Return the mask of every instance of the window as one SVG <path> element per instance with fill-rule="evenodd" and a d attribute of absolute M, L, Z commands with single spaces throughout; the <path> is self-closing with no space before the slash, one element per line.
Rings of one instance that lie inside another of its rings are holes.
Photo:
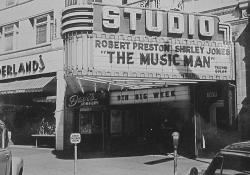
<path fill-rule="evenodd" d="M 19 0 L 0 0 L 0 9 L 5 8 L 6 8 L 17 5 L 18 1 Z"/>
<path fill-rule="evenodd" d="M 76 5 L 77 4 L 77 0 L 66 0 L 65 3 L 66 8 L 67 6 Z"/>
<path fill-rule="evenodd" d="M 13 50 L 13 46 L 14 34 L 14 25 L 12 24 L 13 25 L 9 25 L 5 27 L 4 26 L 4 30 L 5 46 L 5 51 Z"/>
<path fill-rule="evenodd" d="M 123 5 L 127 4 L 127 0 L 122 0 L 122 5 Z"/>
<path fill-rule="evenodd" d="M 53 16 L 48 14 L 49 15 L 40 16 L 42 17 L 37 17 L 35 20 L 36 37 L 36 44 L 41 44 L 45 43 L 50 42 L 52 38 L 53 28 Z"/>
<path fill-rule="evenodd" d="M 6 7 L 8 7 L 16 4 L 16 0 L 6 0 Z"/>
<path fill-rule="evenodd" d="M 249 166 L 250 162 L 250 158 L 246 156 L 231 155 L 227 154 L 229 155 L 225 155 L 222 157 L 215 157 L 213 161 L 211 163 L 206 171 L 206 174 L 209 175 L 218 175 L 239 174 L 243 175 L 244 174 L 250 174 L 250 168 Z"/>
<path fill-rule="evenodd" d="M 79 119 L 79 125 L 80 133 L 83 134 L 91 134 L 96 133 L 94 134 L 101 133 L 102 131 L 102 116 L 101 112 L 95 111 L 91 111 L 86 112 L 80 112 Z"/>
<path fill-rule="evenodd" d="M 18 30 L 18 25 L 17 23 L 15 24 L 10 24 L 2 27 L 3 41 L 4 46 L 3 49 L 5 51 L 9 51 L 14 50 L 16 46 L 16 41 L 18 32 L 17 28 Z"/>

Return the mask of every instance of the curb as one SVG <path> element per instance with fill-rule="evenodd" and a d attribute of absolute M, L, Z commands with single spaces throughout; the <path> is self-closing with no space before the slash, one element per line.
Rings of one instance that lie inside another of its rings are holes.
<path fill-rule="evenodd" d="M 211 164 L 209 163 L 213 160 L 211 159 L 207 159 L 201 158 L 197 158 L 193 160 L 199 161 L 204 163 Z"/>

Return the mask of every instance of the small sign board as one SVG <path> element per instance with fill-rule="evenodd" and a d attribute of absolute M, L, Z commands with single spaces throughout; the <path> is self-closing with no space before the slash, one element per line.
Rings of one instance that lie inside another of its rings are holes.
<path fill-rule="evenodd" d="M 77 144 L 81 142 L 81 137 L 80 133 L 71 133 L 70 138 L 70 142 L 73 144 Z"/>
<path fill-rule="evenodd" d="M 210 91 L 206 93 L 206 97 L 209 98 L 219 97 L 218 96 L 217 91 Z"/>

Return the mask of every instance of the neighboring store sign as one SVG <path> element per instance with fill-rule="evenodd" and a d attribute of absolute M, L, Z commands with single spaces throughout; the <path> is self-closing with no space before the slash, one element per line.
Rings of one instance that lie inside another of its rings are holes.
<path fill-rule="evenodd" d="M 83 94 L 75 94 L 69 97 L 67 101 L 67 105 L 68 107 L 85 106 L 93 106 L 98 105 L 105 104 L 108 98 L 107 93 L 99 92 L 99 91 L 97 92 L 87 92 Z"/>
<path fill-rule="evenodd" d="M 186 86 L 177 86 L 179 87 L 163 88 L 148 89 L 138 90 L 125 91 L 117 92 L 111 92 L 110 97 L 110 105 L 132 104 L 140 103 L 149 103 L 166 102 L 184 100 L 188 100 L 190 99 L 189 88 Z"/>
<path fill-rule="evenodd" d="M 102 34 L 103 38 L 98 38 L 100 37 L 93 38 L 93 66 L 94 70 L 106 70 L 106 72 L 118 72 L 122 74 L 126 73 L 131 76 L 129 73 L 134 74 L 143 74 L 147 77 L 149 73 L 156 76 L 158 74 L 166 78 L 204 79 L 234 79 L 232 51 L 231 44 L 224 44 L 223 42 L 215 41 L 208 41 L 204 42 L 197 40 L 179 39 L 175 39 L 160 37 L 156 40 L 149 41 L 150 39 L 134 36 L 136 37 L 122 36 L 120 40 L 118 34 L 116 39 L 111 39 L 111 35 L 107 34 Z"/>
<path fill-rule="evenodd" d="M 38 54 L 21 57 L 18 57 L 14 59 L 9 59 L 1 61 L 0 62 L 0 80 L 26 76 L 41 74 L 53 72 L 55 72 L 58 70 L 63 68 L 63 64 L 58 64 L 63 62 L 63 52 L 61 51 L 51 51 L 53 52 L 49 52 Z"/>
<path fill-rule="evenodd" d="M 109 33 L 120 33 L 141 35 L 156 36 L 164 36 L 181 38 L 187 38 L 212 40 L 216 39 L 217 40 L 224 39 L 218 34 L 224 35 L 224 32 L 220 32 L 219 27 L 219 18 L 215 16 L 201 14 L 187 13 L 182 12 L 178 11 L 172 11 L 145 9 L 129 7 L 125 7 L 109 6 L 97 4 L 94 7 L 94 19 L 93 23 L 94 27 L 94 31 L 101 31 Z"/>

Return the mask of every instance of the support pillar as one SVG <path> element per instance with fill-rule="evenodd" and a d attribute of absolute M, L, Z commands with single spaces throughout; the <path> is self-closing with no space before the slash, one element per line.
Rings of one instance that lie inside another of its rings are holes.
<path fill-rule="evenodd" d="M 64 148 L 64 105 L 65 107 L 64 102 L 66 90 L 66 82 L 64 78 L 64 74 L 63 70 L 61 70 L 57 72 L 57 92 L 56 97 L 57 95 L 56 102 L 56 108 L 55 112 L 56 124 L 56 150 L 63 150 Z"/>

